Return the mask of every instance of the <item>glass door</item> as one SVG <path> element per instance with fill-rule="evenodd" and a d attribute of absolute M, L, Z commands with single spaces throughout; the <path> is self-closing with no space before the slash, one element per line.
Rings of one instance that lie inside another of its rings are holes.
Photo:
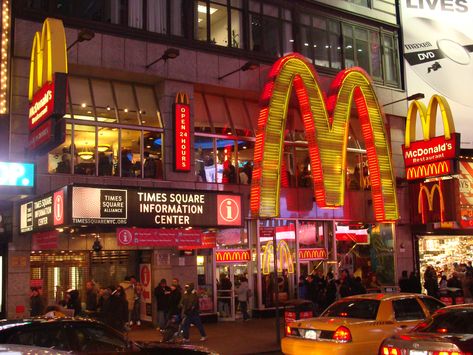
<path fill-rule="evenodd" d="M 218 276 L 217 285 L 217 307 L 219 319 L 224 321 L 228 320 L 232 321 L 243 317 L 242 316 L 238 307 L 238 301 L 235 295 L 235 288 L 239 286 L 242 279 L 244 278 L 248 279 L 248 268 L 247 264 L 228 264 L 224 265 L 217 265 L 217 272 Z"/>

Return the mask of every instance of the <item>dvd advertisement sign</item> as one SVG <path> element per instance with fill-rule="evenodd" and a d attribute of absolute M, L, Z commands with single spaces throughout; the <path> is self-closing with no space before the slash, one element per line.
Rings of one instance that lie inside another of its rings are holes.
<path fill-rule="evenodd" d="M 473 101 L 470 94 L 473 90 L 473 81 L 466 79 L 473 76 L 473 62 L 469 54 L 473 51 L 473 23 L 471 19 L 473 12 L 473 0 L 441 1 L 409 0 L 401 0 L 401 18 L 403 33 L 403 49 L 406 72 L 407 94 L 424 93 L 426 98 L 439 93 L 448 99 L 455 119 L 456 132 L 461 132 L 461 148 L 473 148 L 473 130 L 471 130 L 471 117 L 473 117 Z M 437 130 L 441 129 L 442 120 L 437 119 Z M 418 136 L 422 128 L 418 127 Z"/>

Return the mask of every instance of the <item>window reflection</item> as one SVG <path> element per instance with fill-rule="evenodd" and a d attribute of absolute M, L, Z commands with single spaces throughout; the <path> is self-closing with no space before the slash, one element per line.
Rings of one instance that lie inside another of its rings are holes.
<path fill-rule="evenodd" d="M 121 171 L 121 177 L 141 177 L 141 151 L 140 147 L 141 137 L 141 132 L 133 130 L 121 130 L 121 151 L 120 155 Z"/>
<path fill-rule="evenodd" d="M 235 140 L 218 139 L 216 140 L 217 148 L 217 182 L 227 184 L 237 184 L 237 171 L 235 166 L 236 162 L 235 145 Z"/>
<path fill-rule="evenodd" d="M 144 132 L 144 157 L 143 168 L 144 178 L 159 179 L 163 179 L 163 172 L 162 149 L 162 135 L 157 132 Z"/>
<path fill-rule="evenodd" d="M 92 79 L 92 90 L 94 98 L 96 114 L 97 114 L 97 120 L 103 122 L 117 122 L 115 102 L 113 98 L 111 82 L 109 81 Z"/>
<path fill-rule="evenodd" d="M 68 78 L 69 83 L 69 87 L 71 100 L 71 106 L 74 119 L 95 120 L 93 110 L 92 101 L 89 83 L 89 80 L 85 78 L 73 77 Z"/>
<path fill-rule="evenodd" d="M 120 123 L 125 124 L 138 125 L 138 114 L 137 105 L 135 99 L 135 95 L 132 86 L 124 83 L 114 82 L 113 84 L 115 95 L 117 99 L 118 108 L 118 112 Z"/>
<path fill-rule="evenodd" d="M 254 150 L 255 142 L 249 141 L 238 141 L 238 176 L 240 184 L 251 184 L 252 179 Z"/>
<path fill-rule="evenodd" d="M 216 182 L 216 173 L 214 157 L 213 146 L 213 139 L 206 137 L 195 136 L 194 147 L 195 145 L 195 167 L 196 181 L 201 182 Z"/>
<path fill-rule="evenodd" d="M 67 123 L 66 127 L 66 131 L 65 142 L 48 153 L 48 173 L 72 174 L 71 166 L 72 165 L 71 158 L 71 135 L 72 125 Z"/>

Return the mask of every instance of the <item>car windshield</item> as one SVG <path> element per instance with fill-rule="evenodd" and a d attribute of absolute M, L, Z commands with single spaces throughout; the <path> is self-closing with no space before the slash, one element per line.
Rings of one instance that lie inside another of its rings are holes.
<path fill-rule="evenodd" d="M 326 317 L 334 317 L 357 318 L 371 320 L 375 320 L 377 316 L 378 309 L 381 301 L 375 300 L 346 300 L 344 301 L 340 301 L 333 304 L 323 312 L 321 316 Z"/>
<path fill-rule="evenodd" d="M 473 334 L 473 309 L 456 309 L 458 310 L 451 311 L 439 310 L 432 317 L 416 326 L 412 331 L 417 332 L 442 333 L 447 334 Z"/>

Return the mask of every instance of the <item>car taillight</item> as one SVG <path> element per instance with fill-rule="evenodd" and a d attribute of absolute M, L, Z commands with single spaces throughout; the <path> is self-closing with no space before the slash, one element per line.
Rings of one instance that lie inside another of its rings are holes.
<path fill-rule="evenodd" d="M 383 346 L 381 349 L 380 355 L 401 355 L 401 350 L 398 348 Z"/>
<path fill-rule="evenodd" d="M 286 336 L 300 336 L 299 333 L 298 328 L 291 328 L 290 326 L 286 326 L 285 330 Z"/>
<path fill-rule="evenodd" d="M 435 351 L 434 350 L 433 355 L 468 355 L 464 353 L 463 352 L 453 351 Z"/>
<path fill-rule="evenodd" d="M 291 333 L 291 327 L 290 326 L 286 326 L 286 335 L 290 335 Z"/>
<path fill-rule="evenodd" d="M 352 340 L 351 333 L 349 329 L 343 326 L 341 326 L 337 328 L 332 337 L 332 339 L 337 341 L 344 342 L 349 342 Z"/>

